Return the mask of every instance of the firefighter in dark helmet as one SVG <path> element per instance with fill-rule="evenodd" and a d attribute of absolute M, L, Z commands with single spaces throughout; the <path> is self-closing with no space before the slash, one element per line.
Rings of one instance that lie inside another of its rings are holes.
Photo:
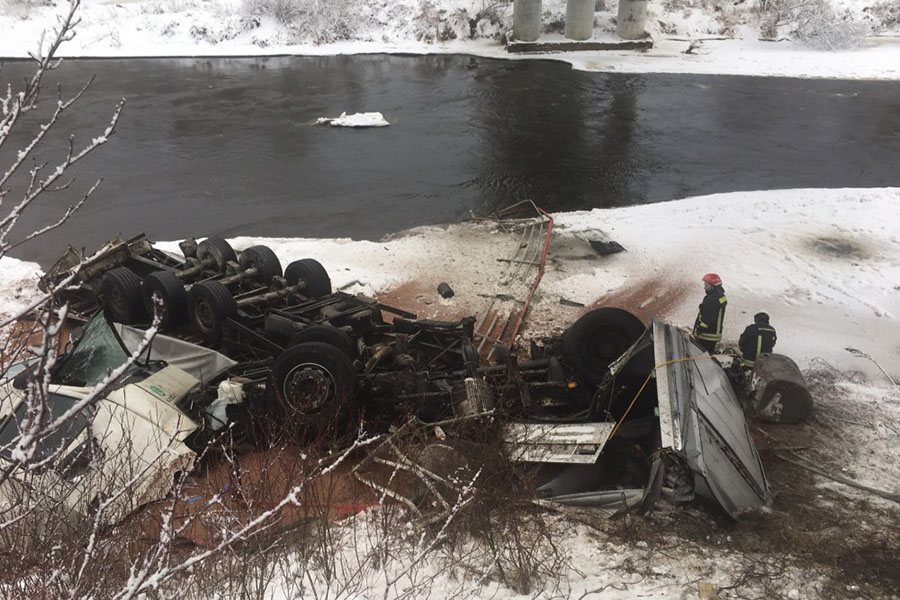
<path fill-rule="evenodd" d="M 727 301 L 720 276 L 714 273 L 709 273 L 702 277 L 706 293 L 699 307 L 699 311 L 693 329 L 693 336 L 698 345 L 711 354 L 722 337 L 724 318 Z"/>
<path fill-rule="evenodd" d="M 769 315 L 763 311 L 754 315 L 754 323 L 746 327 L 739 339 L 739 347 L 742 354 L 741 365 L 746 368 L 752 368 L 760 354 L 771 353 L 777 340 L 776 330 L 769 324 Z"/>

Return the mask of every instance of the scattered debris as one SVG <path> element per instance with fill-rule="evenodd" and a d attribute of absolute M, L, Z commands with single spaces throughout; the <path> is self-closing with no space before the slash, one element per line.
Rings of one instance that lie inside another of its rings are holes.
<path fill-rule="evenodd" d="M 529 200 L 525 200 L 499 211 L 497 217 L 503 225 L 519 234 L 519 243 L 511 257 L 496 259 L 505 263 L 498 285 L 509 293 L 495 295 L 476 326 L 477 350 L 484 359 L 490 358 L 497 343 L 511 345 L 517 336 L 529 309 L 532 298 L 540 283 L 545 269 L 547 255 L 554 223 L 552 216 Z"/>
<path fill-rule="evenodd" d="M 698 49 L 700 49 L 702 42 L 701 40 L 691 40 L 687 49 L 686 49 L 681 53 L 688 55 L 695 54 Z"/>
<path fill-rule="evenodd" d="M 715 584 L 708 582 L 701 581 L 698 585 L 699 600 L 719 600 L 718 589 Z"/>
<path fill-rule="evenodd" d="M 441 282 L 438 286 L 437 291 L 443 298 L 448 299 L 454 297 L 455 293 L 451 287 L 445 282 Z"/>
<path fill-rule="evenodd" d="M 868 354 L 857 349 L 849 347 L 846 348 L 846 350 L 855 356 L 867 359 L 869 360 L 885 375 L 892 385 L 897 385 L 896 380 L 890 376 L 884 368 Z"/>
<path fill-rule="evenodd" d="M 791 451 L 791 453 L 795 458 L 789 458 L 779 453 L 774 453 L 778 458 L 799 467 L 842 484 L 867 492 L 885 499 L 900 503 L 900 493 L 893 493 L 860 484 L 848 478 L 838 475 L 832 473 L 795 452 Z"/>
<path fill-rule="evenodd" d="M 613 254 L 625 251 L 625 248 L 615 241 L 609 241 L 589 240 L 590 245 L 599 255 L 604 256 Z"/>
<path fill-rule="evenodd" d="M 385 127 L 391 125 L 380 112 L 376 112 L 356 113 L 349 115 L 344 111 L 339 117 L 321 117 L 316 120 L 316 124 L 329 125 L 337 127 L 366 128 L 364 127 Z"/>
<path fill-rule="evenodd" d="M 565 298 L 561 297 L 559 300 L 559 304 L 566 306 L 584 308 L 585 304 L 575 301 L 569 300 Z"/>

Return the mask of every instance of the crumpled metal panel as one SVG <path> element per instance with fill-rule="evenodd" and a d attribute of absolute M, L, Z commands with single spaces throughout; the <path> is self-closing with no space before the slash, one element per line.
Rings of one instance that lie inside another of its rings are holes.
<path fill-rule="evenodd" d="M 237 362 L 218 352 L 175 338 L 158 333 L 154 338 L 150 347 L 149 360 L 163 360 L 168 364 L 184 371 L 200 381 L 206 381 L 228 368 L 237 364 Z M 145 332 L 136 328 L 116 323 L 113 325 L 126 348 L 132 353 L 138 347 L 145 336 Z M 142 357 L 147 357 L 145 352 Z"/>
<path fill-rule="evenodd" d="M 597 422 L 593 423 L 563 424 L 511 423 L 504 427 L 503 438 L 507 455 L 515 462 L 530 462 L 584 464 L 595 464 L 616 423 Z"/>
<path fill-rule="evenodd" d="M 690 341 L 688 333 L 654 320 L 652 324 L 657 378 L 662 446 L 680 451 L 695 475 L 696 491 L 719 504 L 732 516 L 760 507 L 768 501 L 769 489 L 760 458 L 750 435 L 741 406 L 723 369 L 702 350 Z"/>

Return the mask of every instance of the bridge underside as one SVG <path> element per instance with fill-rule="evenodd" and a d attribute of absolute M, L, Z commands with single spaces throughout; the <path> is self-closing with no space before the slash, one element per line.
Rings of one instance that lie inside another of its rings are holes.
<path fill-rule="evenodd" d="M 596 0 L 567 0 L 565 31 L 565 37 L 571 40 L 580 41 L 590 40 L 593 34 Z M 617 24 L 617 36 L 624 40 L 638 40 L 646 37 L 645 28 L 648 0 L 620 0 L 618 5 Z M 539 39 L 541 31 L 541 0 L 514 0 L 514 16 L 513 39 L 518 42 L 534 42 Z"/>

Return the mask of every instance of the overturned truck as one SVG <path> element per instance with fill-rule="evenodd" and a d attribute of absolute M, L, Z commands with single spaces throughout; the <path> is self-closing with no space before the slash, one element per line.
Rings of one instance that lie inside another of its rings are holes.
<path fill-rule="evenodd" d="M 169 335 L 157 335 L 141 365 L 140 375 L 156 382 L 182 381 L 178 398 L 169 401 L 192 425 L 180 441 L 197 451 L 229 423 L 232 434 L 264 418 L 278 422 L 305 439 L 347 439 L 363 429 L 389 436 L 399 423 L 411 423 L 425 429 L 439 422 L 453 435 L 453 423 L 494 422 L 509 460 L 558 466 L 538 490 L 543 497 L 567 504 L 602 506 L 611 512 L 631 508 L 647 511 L 663 493 L 683 501 L 700 495 L 735 517 L 768 502 L 768 485 L 733 386 L 722 367 L 678 329 L 655 320 L 647 327 L 632 314 L 617 308 L 602 308 L 583 315 L 560 337 L 533 345 L 525 358 L 497 343 L 492 364 L 476 352 L 473 319 L 450 322 L 416 320 L 415 315 L 368 299 L 333 291 L 326 270 L 313 258 L 293 262 L 282 272 L 275 254 L 256 246 L 237 255 L 223 241 L 192 245 L 196 270 L 183 274 L 191 261 L 140 275 L 121 260 L 93 277 L 100 279 L 98 302 L 106 310 L 90 322 L 130 321 L 111 328 L 124 349 L 134 348 L 153 312 Z M 185 378 L 177 375 L 192 357 L 208 357 Z M 214 252 L 229 259 L 217 264 Z M 129 383 L 139 385 L 134 372 Z"/>

